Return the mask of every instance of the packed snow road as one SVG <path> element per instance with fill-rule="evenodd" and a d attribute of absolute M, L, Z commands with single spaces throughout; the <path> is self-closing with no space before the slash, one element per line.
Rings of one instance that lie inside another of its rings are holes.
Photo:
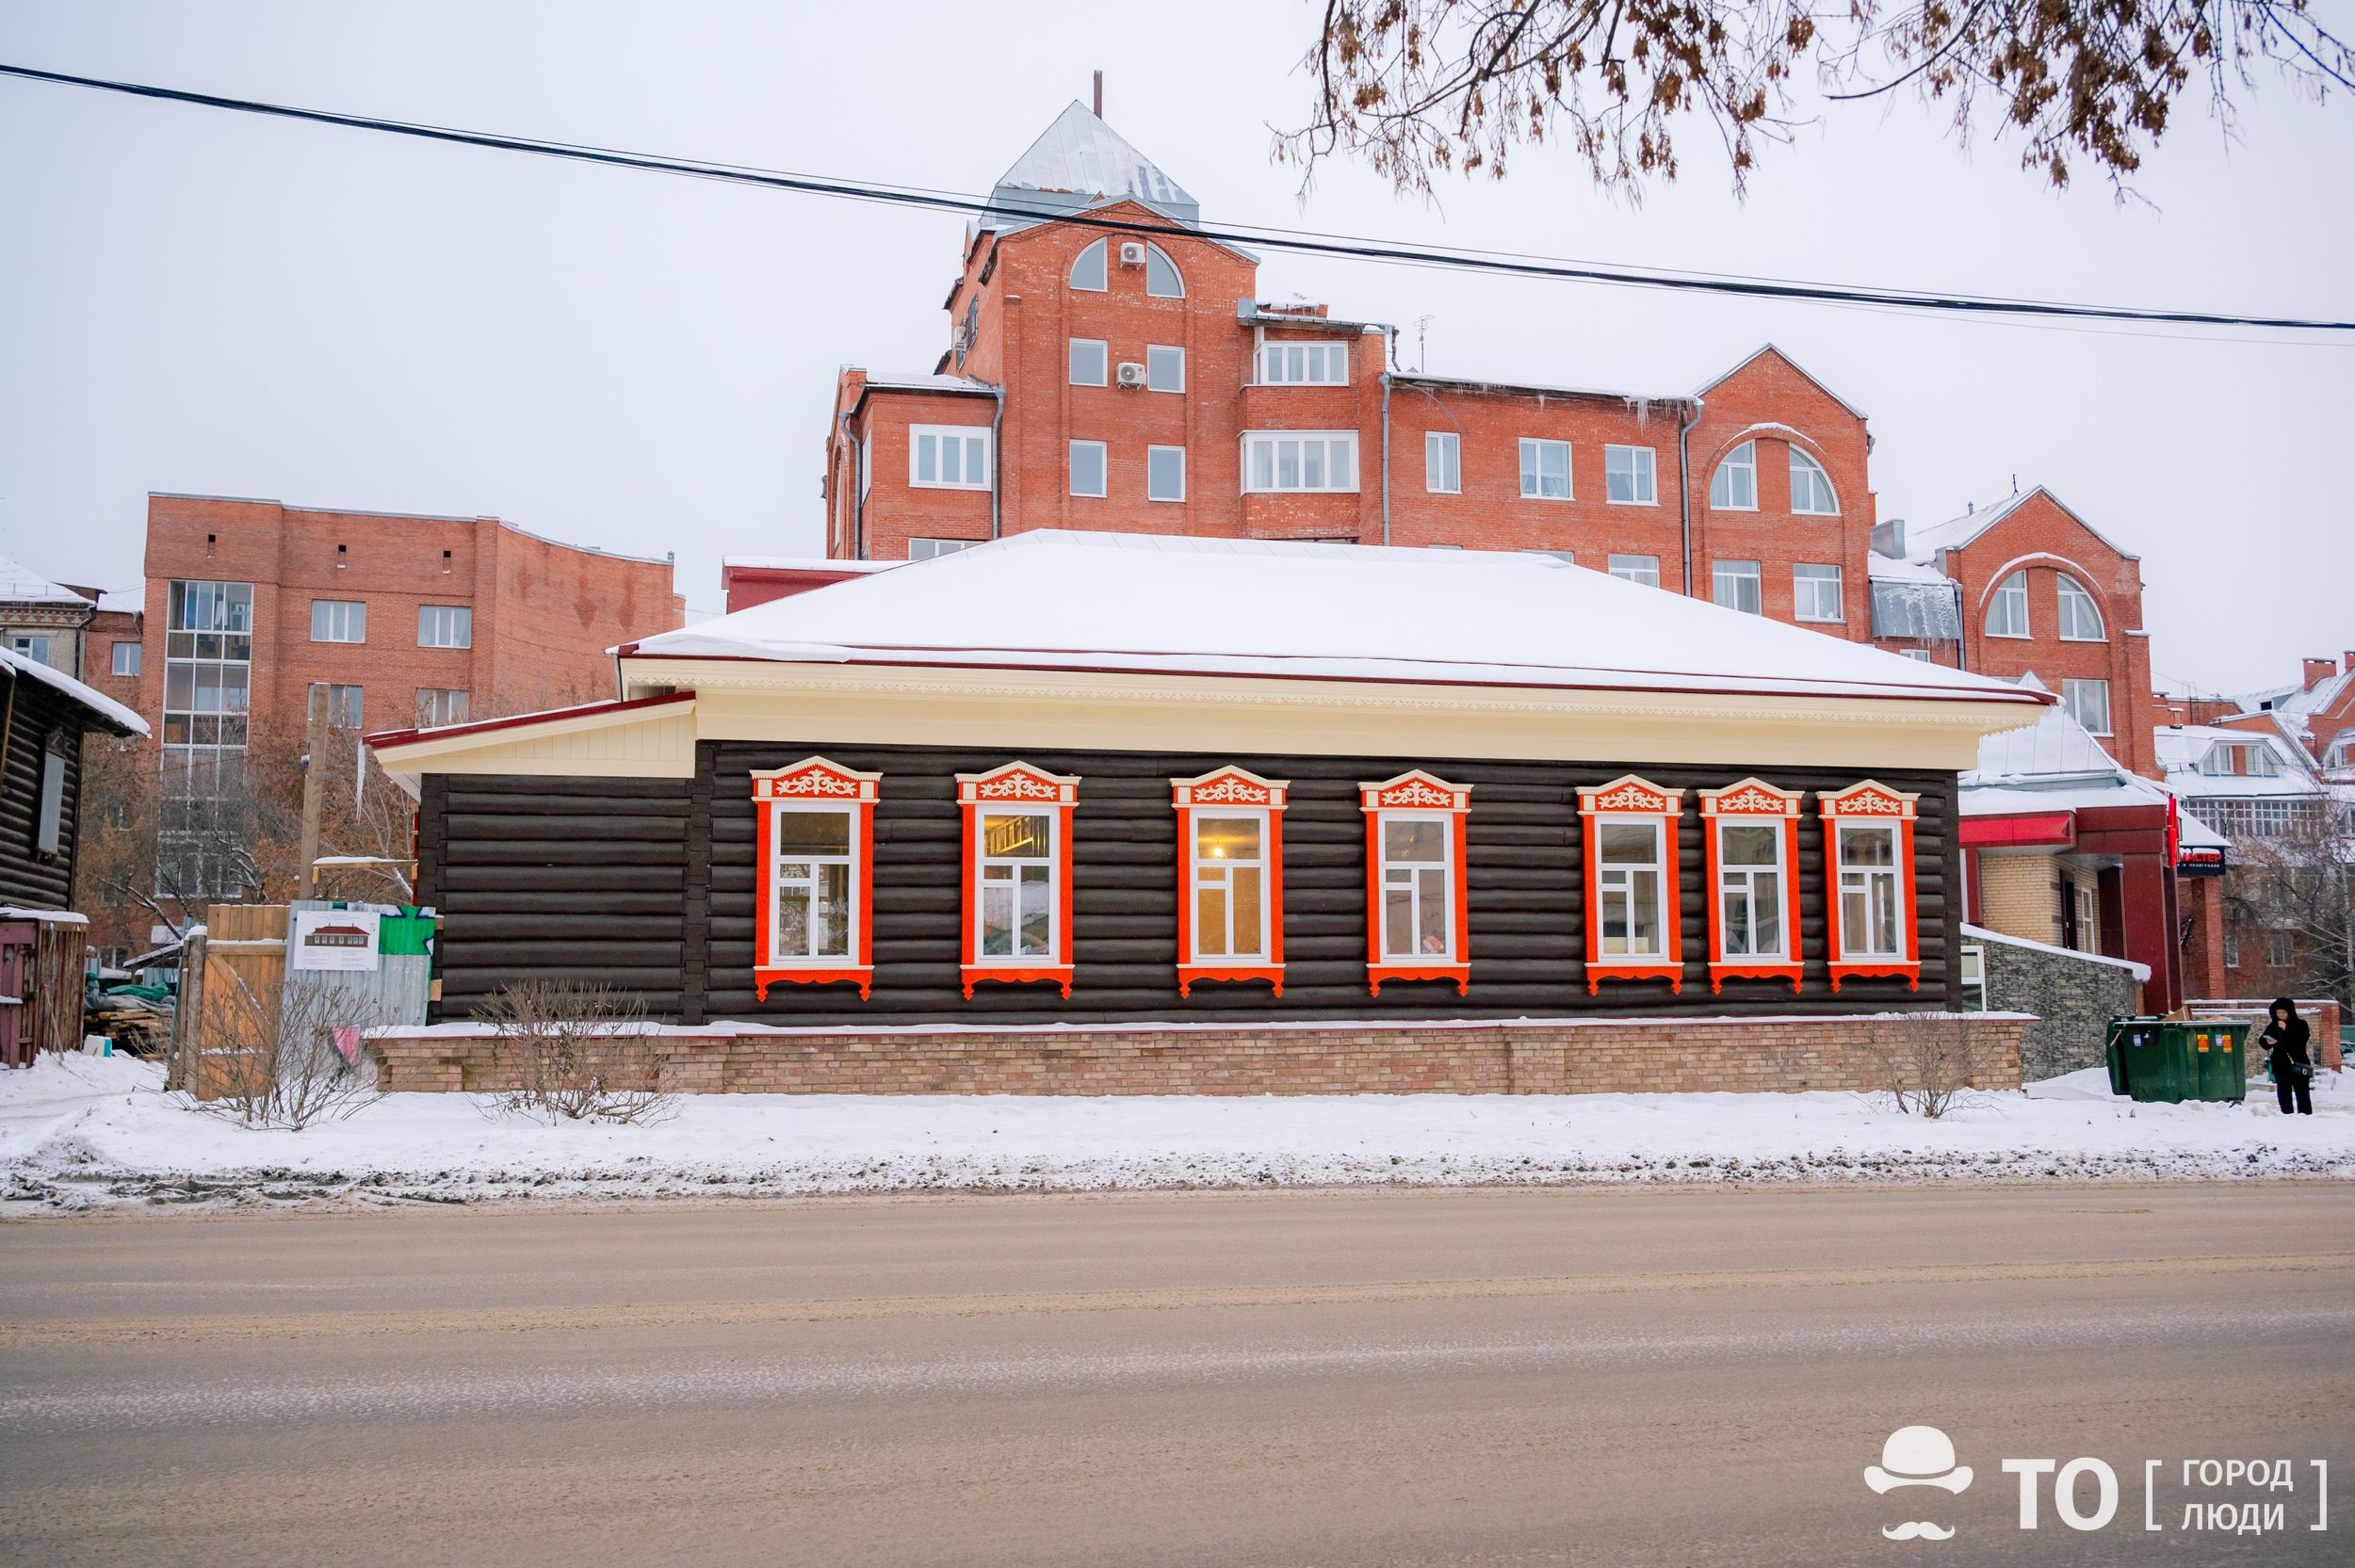
<path fill-rule="evenodd" d="M 1918 1518 L 1958 1530 L 1973 1563 L 2169 1560 L 2343 1562 L 2347 1507 L 2314 1533 L 2309 1459 L 2355 1468 L 2355 1190 L 2336 1182 L 2025 1188 L 1276 1192 L 924 1198 L 24 1220 L 0 1230 L 0 1560 L 45 1563 L 567 1564 L 1880 1563 L 1923 1551 L 1879 1533 Z M 2003 1458 L 2103 1458 L 2121 1480 L 2118 1517 L 2099 1531 L 2018 1528 L 2018 1487 Z M 1920 1423 L 1949 1434 L 1976 1484 L 1921 1501 L 1863 1484 L 1892 1430 Z M 2181 1460 L 2292 1459 L 2301 1491 L 2186 1492 Z M 2282 1531 L 2183 1539 L 2184 1502 L 2285 1501 Z M 2144 1461 L 2159 1459 L 2158 1536 L 2144 1532 Z"/>

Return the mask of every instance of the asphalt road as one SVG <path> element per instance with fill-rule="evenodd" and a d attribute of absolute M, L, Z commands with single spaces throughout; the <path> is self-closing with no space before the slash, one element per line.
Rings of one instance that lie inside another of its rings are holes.
<path fill-rule="evenodd" d="M 2314 1458 L 2355 1497 L 2355 1190 L 2314 1185 L 1869 1191 L 1486 1191 L 857 1201 L 630 1209 L 24 1221 L 0 1226 L 0 1561 L 70 1565 L 611 1564 L 1434 1564 L 2347 1563 L 2355 1513 L 2341 1500 L 2315 1533 Z M 2047 1495 L 2028 1533 L 2003 1457 L 2104 1458 L 2122 1483 L 2116 1520 L 2088 1534 L 2063 1528 Z M 1969 1490 L 1873 1494 L 1861 1479 L 1892 1428 L 1941 1426 L 1974 1473 Z M 2181 1461 L 2291 1459 L 2295 1492 L 2184 1488 Z M 2180 1531 L 2183 1501 L 2284 1502 L 2284 1528 L 2266 1535 Z M 1920 1517 L 1959 1531 L 1949 1543 L 1883 1541 L 1881 1528 Z M 2160 1532 L 2143 1530 L 2143 1461 L 2155 1459 Z"/>

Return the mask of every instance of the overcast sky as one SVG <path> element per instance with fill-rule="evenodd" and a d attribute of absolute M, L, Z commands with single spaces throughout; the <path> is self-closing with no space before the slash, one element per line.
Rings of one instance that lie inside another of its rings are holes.
<path fill-rule="evenodd" d="M 716 612 L 723 553 L 820 554 L 821 442 L 836 366 L 930 369 L 944 342 L 962 220 L 0 81 L 0 549 L 53 578 L 136 586 L 148 490 L 248 495 L 367 509 L 495 515 L 548 536 L 677 559 L 690 607 Z M 1597 194 L 1571 159 L 1523 153 L 1507 182 L 1449 186 L 1437 209 L 1336 164 L 1301 203 L 1296 171 L 1269 162 L 1270 127 L 1304 115 L 1307 3 L 1161 6 L 421 4 L 347 6 L 13 0 L 0 10 L 0 60 L 350 112 L 980 193 L 1103 68 L 1109 121 L 1198 198 L 1208 218 L 1635 264 L 1877 284 L 2329 318 L 2355 318 L 2355 108 L 2313 105 L 2267 76 L 2233 147 L 2191 105 L 2125 205 L 2096 177 L 2055 195 L 2001 145 L 1965 155 L 1918 105 L 1841 110 L 1768 154 L 1745 203 L 1733 200 L 1703 126 L 1687 131 L 1685 178 L 1635 210 Z M 2040 481 L 2143 563 L 2160 684 L 2233 690 L 2295 678 L 2298 656 L 2353 649 L 2349 483 L 2355 341 L 2286 343 L 2263 332 L 2038 327 L 1491 278 L 1268 253 L 1260 290 L 1406 327 L 1428 315 L 1427 369 L 1654 393 L 1688 392 L 1770 338 L 1871 417 L 1880 516 L 1926 523 Z"/>

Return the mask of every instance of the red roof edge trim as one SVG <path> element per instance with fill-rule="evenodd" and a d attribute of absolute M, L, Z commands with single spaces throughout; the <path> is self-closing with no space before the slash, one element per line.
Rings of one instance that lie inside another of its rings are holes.
<path fill-rule="evenodd" d="M 402 745 L 422 739 L 466 736 L 606 713 L 642 709 L 693 701 L 695 694 L 692 690 L 629 700 L 607 700 L 575 706 L 424 729 L 416 728 L 372 733 L 362 737 L 372 750 Z"/>

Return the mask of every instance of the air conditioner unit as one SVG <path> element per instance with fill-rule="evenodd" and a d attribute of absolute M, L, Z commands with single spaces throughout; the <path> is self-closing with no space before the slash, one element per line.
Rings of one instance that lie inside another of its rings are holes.
<path fill-rule="evenodd" d="M 1119 253 L 1120 263 L 1125 266 L 1141 267 L 1145 265 L 1146 257 L 1146 247 L 1145 243 L 1132 241 L 1121 243 Z"/>
<path fill-rule="evenodd" d="M 1123 362 L 1117 367 L 1117 382 L 1123 386 L 1142 386 L 1145 384 L 1146 377 L 1145 365 L 1137 362 Z"/>

